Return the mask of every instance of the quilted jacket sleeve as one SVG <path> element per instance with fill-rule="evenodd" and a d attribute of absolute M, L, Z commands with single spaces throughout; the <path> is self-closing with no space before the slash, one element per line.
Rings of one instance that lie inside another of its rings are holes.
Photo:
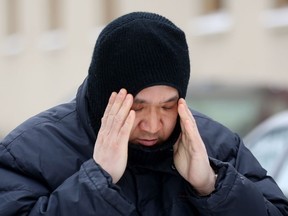
<path fill-rule="evenodd" d="M 40 184 L 38 180 L 29 177 L 18 171 L 14 171 L 6 167 L 1 165 L 0 170 L 0 216 L 28 215 L 31 216 L 45 215 L 49 215 L 53 216 L 58 215 L 67 215 L 72 216 L 87 215 L 130 215 L 134 207 L 121 194 L 118 187 L 112 184 L 110 176 L 104 171 L 91 159 L 83 163 L 79 171 L 64 181 L 58 188 L 51 192 L 44 183 Z"/>
<path fill-rule="evenodd" d="M 234 139 L 238 142 L 234 153 L 230 152 L 230 157 L 225 161 L 213 158 L 210 159 L 212 165 L 218 172 L 218 177 L 216 183 L 216 190 L 210 195 L 206 197 L 200 197 L 196 195 L 190 187 L 190 191 L 195 195 L 191 196 L 191 200 L 201 213 L 201 215 L 226 216 L 234 215 L 235 216 L 253 216 L 257 215 L 266 216 L 284 216 L 288 215 L 288 202 L 279 188 L 271 177 L 266 175 L 266 172 L 251 153 L 244 145 L 241 139 L 236 134 Z"/>

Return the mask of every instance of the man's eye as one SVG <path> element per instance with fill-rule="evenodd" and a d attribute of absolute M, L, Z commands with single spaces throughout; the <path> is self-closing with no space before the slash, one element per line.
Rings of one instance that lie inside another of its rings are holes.
<path fill-rule="evenodd" d="M 133 106 L 132 109 L 133 110 L 134 110 L 135 112 L 140 111 L 144 108 L 141 106 Z"/>
<path fill-rule="evenodd" d="M 165 110 L 169 110 L 173 109 L 173 105 L 171 108 L 171 106 L 167 107 L 169 106 L 165 106 L 163 107 L 161 108 Z"/>

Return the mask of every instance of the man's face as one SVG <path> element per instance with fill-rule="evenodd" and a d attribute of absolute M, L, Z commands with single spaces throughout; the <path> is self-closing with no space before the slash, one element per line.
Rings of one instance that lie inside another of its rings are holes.
<path fill-rule="evenodd" d="M 132 109 L 135 110 L 136 116 L 133 127 L 131 132 L 129 141 L 134 144 L 138 144 L 146 146 L 152 146 L 163 142 L 168 139 L 171 134 L 172 133 L 176 123 L 178 114 L 178 102 L 179 96 L 178 92 L 175 88 L 168 86 L 159 85 L 146 88 L 141 91 L 135 96 L 133 104 Z"/>

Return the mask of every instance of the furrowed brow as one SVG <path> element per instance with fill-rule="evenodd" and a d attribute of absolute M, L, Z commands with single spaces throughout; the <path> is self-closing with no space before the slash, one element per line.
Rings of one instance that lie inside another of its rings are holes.
<path fill-rule="evenodd" d="M 161 102 L 159 103 L 165 103 L 174 102 L 179 100 L 179 96 L 176 95 L 168 99 Z"/>
<path fill-rule="evenodd" d="M 160 104 L 172 102 L 177 101 L 179 100 L 179 96 L 177 95 L 173 96 L 172 97 L 158 103 Z M 134 103 L 141 104 L 145 103 L 149 103 L 149 102 L 143 99 L 139 98 L 135 98 L 134 101 Z"/>

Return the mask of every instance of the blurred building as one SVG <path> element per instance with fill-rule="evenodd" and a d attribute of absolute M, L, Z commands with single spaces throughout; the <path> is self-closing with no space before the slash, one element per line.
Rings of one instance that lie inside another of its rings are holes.
<path fill-rule="evenodd" d="M 0 0 L 0 97 L 1 101 L 0 124 L 0 139 L 17 125 L 29 117 L 56 104 L 72 99 L 78 87 L 86 76 L 95 42 L 98 34 L 106 23 L 123 14 L 133 11 L 148 11 L 162 14 L 174 22 L 184 30 L 190 47 L 192 76 L 190 86 L 216 85 L 243 88 L 257 87 L 261 88 L 268 87 L 286 88 L 288 77 L 288 48 L 288 0 L 260 0 L 248 1 L 210 0 L 183 0 L 179 2 L 163 0 L 140 0 L 134 1 L 127 0 Z"/>

